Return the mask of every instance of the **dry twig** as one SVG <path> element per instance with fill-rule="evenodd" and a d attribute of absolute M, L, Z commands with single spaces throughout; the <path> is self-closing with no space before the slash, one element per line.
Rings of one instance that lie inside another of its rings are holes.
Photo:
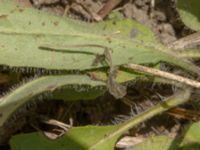
<path fill-rule="evenodd" d="M 173 116 L 178 119 L 184 119 L 194 121 L 198 121 L 200 118 L 200 112 L 198 111 L 186 109 L 184 108 L 177 107 L 172 109 L 171 109 L 166 113 Z"/>
<path fill-rule="evenodd" d="M 122 0 L 108 0 L 108 2 L 102 7 L 104 8 L 101 8 L 97 14 L 98 15 L 94 18 L 96 21 L 100 21 L 104 19 L 121 1 L 122 3 Z"/>
<path fill-rule="evenodd" d="M 200 31 L 198 32 L 197 32 L 182 38 L 172 43 L 168 46 L 170 48 L 179 50 L 182 49 L 188 48 L 195 47 L 195 46 L 200 44 Z"/>
<path fill-rule="evenodd" d="M 141 72 L 153 75 L 159 77 L 171 80 L 176 81 L 180 83 L 182 83 L 196 88 L 200 88 L 200 82 L 199 82 L 195 80 L 189 79 L 181 76 L 166 72 L 156 69 L 147 67 L 141 65 L 135 64 L 130 64 L 126 65 L 123 65 L 127 68 L 132 69 L 132 70 Z"/>

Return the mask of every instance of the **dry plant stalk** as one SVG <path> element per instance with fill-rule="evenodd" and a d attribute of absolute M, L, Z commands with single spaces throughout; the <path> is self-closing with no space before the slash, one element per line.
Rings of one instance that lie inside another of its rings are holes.
<path fill-rule="evenodd" d="M 185 37 L 182 38 L 170 44 L 168 47 L 176 50 L 180 50 L 182 49 L 195 47 L 196 45 L 200 44 L 200 32 L 195 32 L 197 33 L 194 33 Z"/>
<path fill-rule="evenodd" d="M 189 79 L 181 76 L 166 72 L 156 69 L 147 67 L 141 65 L 135 64 L 126 64 L 128 65 L 123 65 L 127 68 L 132 69 L 132 70 L 141 72 L 146 73 L 159 77 L 171 80 L 176 81 L 180 83 L 182 83 L 196 88 L 200 88 L 200 82 L 199 82 L 195 80 Z"/>
<path fill-rule="evenodd" d="M 122 0 L 108 0 L 105 5 L 104 5 L 102 9 L 100 9 L 98 13 L 97 12 L 98 18 L 96 15 L 96 18 L 93 18 L 97 21 L 100 21 L 104 19 L 116 6 L 122 2 Z"/>

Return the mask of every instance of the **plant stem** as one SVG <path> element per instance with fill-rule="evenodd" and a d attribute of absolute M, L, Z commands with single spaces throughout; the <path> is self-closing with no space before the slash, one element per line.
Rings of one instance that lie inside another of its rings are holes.
<path fill-rule="evenodd" d="M 114 131 L 110 134 L 104 138 L 99 141 L 91 147 L 90 148 L 89 150 L 93 150 L 98 146 L 101 144 L 105 143 L 103 142 L 108 142 L 108 140 L 112 140 L 117 137 L 118 137 L 124 133 L 125 132 L 139 124 L 153 117 L 154 116 L 159 114 L 169 109 L 181 104 L 185 103 L 189 99 L 190 95 L 190 90 L 185 90 L 181 92 L 176 94 L 171 97 L 170 97 L 165 101 L 157 105 L 152 108 L 151 108 L 145 112 L 135 117 L 120 125 L 118 129 Z"/>
<path fill-rule="evenodd" d="M 191 87 L 200 88 L 200 82 L 198 82 L 198 81 L 187 78 L 181 76 L 166 72 L 156 69 L 147 67 L 141 65 L 135 64 L 127 64 L 129 65 L 124 65 L 124 67 L 125 67 L 132 70 L 141 72 L 153 75 L 159 77 L 175 81 L 191 86 Z"/>

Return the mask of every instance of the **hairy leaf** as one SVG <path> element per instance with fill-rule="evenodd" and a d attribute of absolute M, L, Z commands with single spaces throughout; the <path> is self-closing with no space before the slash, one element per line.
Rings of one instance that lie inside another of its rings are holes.
<path fill-rule="evenodd" d="M 0 42 L 1 40 L 0 49 L 0 65 L 3 65 L 11 67 L 26 67 L 62 70 L 81 70 L 98 68 L 108 66 L 104 63 L 100 64 L 96 66 L 92 65 L 96 59 L 98 55 L 103 53 L 105 47 L 111 48 L 113 51 L 112 55 L 113 65 L 118 65 L 130 63 L 143 64 L 154 64 L 162 61 L 177 65 L 193 72 L 199 73 L 199 69 L 190 63 L 179 58 L 167 49 L 156 42 L 155 38 L 150 30 L 144 26 L 131 20 L 124 20 L 113 22 L 111 21 L 103 23 L 99 23 L 90 24 L 78 21 L 63 18 L 51 15 L 35 10 L 18 6 L 10 0 L 0 0 Z"/>
<path fill-rule="evenodd" d="M 43 136 L 42 136 L 38 133 L 23 134 L 17 135 L 12 138 L 10 143 L 11 143 L 12 150 L 25 149 L 29 148 L 31 142 L 33 146 L 33 149 L 47 149 L 47 148 L 51 149 L 51 147 L 55 149 L 64 149 L 69 148 L 69 149 L 92 150 L 110 150 L 114 149 L 114 146 L 117 140 L 123 133 L 142 122 L 154 116 L 155 115 L 167 110 L 179 104 L 181 104 L 188 100 L 190 93 L 189 91 L 185 91 L 175 95 L 164 102 L 155 106 L 147 111 L 129 120 L 124 123 L 118 125 L 112 126 L 97 127 L 91 126 L 81 127 L 77 128 L 73 128 L 60 139 L 53 141 L 48 140 Z"/>
<path fill-rule="evenodd" d="M 24 134 L 18 135 L 13 138 L 12 139 L 10 143 L 12 148 L 12 150 L 18 150 L 23 149 L 36 150 L 34 149 L 40 150 L 49 149 L 47 150 L 63 149 L 80 150 L 84 150 L 88 149 L 91 145 L 95 144 L 97 141 L 102 139 L 108 134 L 117 128 L 117 126 L 106 126 L 102 127 L 92 126 L 87 126 L 83 127 L 77 127 L 73 128 L 63 137 L 54 141 L 49 139 L 40 133 L 36 133 Z M 103 150 L 109 150 L 113 149 L 113 146 L 115 142 L 111 143 L 113 144 L 108 144 L 106 149 Z M 29 145 L 31 144 L 32 146 Z"/>
<path fill-rule="evenodd" d="M 80 99 L 80 97 L 79 93 L 82 93 L 82 98 L 93 98 L 93 99 L 102 94 L 105 90 L 105 89 L 100 88 L 98 89 L 99 86 L 106 86 L 103 82 L 91 80 L 88 76 L 82 75 L 61 75 L 59 76 L 48 76 L 39 78 L 31 81 L 21 86 L 7 95 L 1 98 L 0 99 L 0 126 L 4 125 L 3 124 L 14 111 L 25 103 L 26 103 L 32 99 L 30 98 L 32 98 L 40 94 L 47 92 L 52 92 L 58 90 L 63 87 L 69 85 L 68 90 L 63 91 L 65 92 L 69 92 L 69 99 L 66 100 L 71 100 L 76 99 L 74 100 Z M 85 84 L 86 85 L 90 87 L 87 88 L 90 89 L 97 87 L 90 96 L 86 95 L 92 91 L 87 92 L 78 90 L 76 85 L 82 86 L 79 88 L 83 88 Z M 76 89 L 73 92 L 72 93 L 72 89 Z"/>

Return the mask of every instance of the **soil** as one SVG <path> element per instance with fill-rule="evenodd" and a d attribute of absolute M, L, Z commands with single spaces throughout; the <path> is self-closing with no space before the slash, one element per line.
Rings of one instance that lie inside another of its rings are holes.
<path fill-rule="evenodd" d="M 138 82 L 128 87 L 128 94 L 125 98 L 134 105 L 131 107 L 123 102 L 123 100 L 117 100 L 107 93 L 93 101 L 85 102 L 86 101 L 73 102 L 53 101 L 46 99 L 23 106 L 15 116 L 9 120 L 7 124 L 0 130 L 0 144 L 3 145 L 1 149 L 9 149 L 8 141 L 11 136 L 18 133 L 31 132 L 37 130 L 32 126 L 33 122 L 37 122 L 37 126 L 41 126 L 38 122 L 38 118 L 33 116 L 43 116 L 61 121 L 67 124 L 70 124 L 70 117 L 73 121 L 73 126 L 87 125 L 90 124 L 98 125 L 117 124 L 144 111 L 160 102 L 165 98 L 174 93 L 174 87 L 167 85 L 155 85 L 151 83 L 142 82 Z M 194 32 L 185 26 L 182 22 L 175 8 L 175 0 L 155 0 L 155 4 L 152 4 L 152 0 L 127 0 L 120 3 L 115 9 L 119 11 L 124 17 L 135 20 L 150 27 L 154 32 L 161 43 L 168 45 L 180 38 L 192 33 Z M 107 2 L 107 0 L 29 0 L 15 0 L 28 7 L 33 7 L 37 9 L 65 17 L 69 17 L 74 19 L 78 19 L 89 22 L 93 22 L 95 16 Z M 167 113 L 165 113 L 151 119 L 138 127 L 131 130 L 129 135 L 139 137 L 146 137 L 150 135 L 156 135 L 161 134 L 173 136 L 175 137 L 180 131 L 184 124 L 189 120 L 185 118 L 181 119 Z M 1 92 L 8 90 L 14 83 L 5 83 L 0 80 L 0 88 Z M 193 109 L 192 103 L 182 107 Z M 23 74 L 22 79 L 28 76 L 27 74 Z M 16 120 L 21 123 L 15 123 Z M 7 72 L 3 72 L 3 74 L 7 74 Z M 48 104 L 48 108 L 44 107 Z M 108 18 L 104 18 L 105 21 Z"/>
<path fill-rule="evenodd" d="M 168 44 L 180 38 L 193 32 L 193 31 L 186 27 L 182 22 L 176 10 L 175 5 L 175 0 L 164 0 L 166 1 L 159 0 L 155 0 L 154 6 L 150 5 L 152 0 L 126 0 L 119 4 L 115 9 L 119 9 L 125 18 L 133 19 L 150 27 L 157 35 L 159 40 L 164 44 Z M 93 21 L 93 14 L 97 14 L 105 4 L 108 1 L 104 0 L 32 0 L 31 2 L 32 6 L 41 10 L 47 11 L 55 14 L 82 20 L 87 21 Z M 27 3 L 26 0 L 22 0 Z"/>

